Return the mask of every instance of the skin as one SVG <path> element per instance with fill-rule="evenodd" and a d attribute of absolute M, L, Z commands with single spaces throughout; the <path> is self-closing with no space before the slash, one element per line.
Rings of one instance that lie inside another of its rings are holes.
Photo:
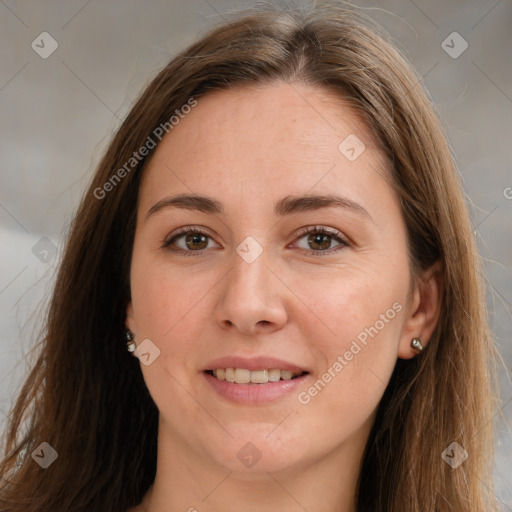
<path fill-rule="evenodd" d="M 410 341 L 418 336 L 426 347 L 439 315 L 440 282 L 434 267 L 413 281 L 410 276 L 405 226 L 398 199 L 389 183 L 389 168 L 368 129 L 343 100 L 326 90 L 298 83 L 280 83 L 215 92 L 198 99 L 198 105 L 163 139 L 146 168 L 139 193 L 138 214 L 131 271 L 131 302 L 127 309 L 126 325 L 135 335 L 136 344 L 149 337 L 161 353 L 149 366 L 141 365 L 145 382 L 160 412 L 156 481 L 135 511 L 189 511 L 264 510 L 354 512 L 357 480 L 364 450 L 377 408 L 397 359 L 415 357 Z M 296 392 L 264 405 L 231 403 L 213 392 L 201 372 L 207 363 L 219 357 L 268 355 L 292 362 L 311 371 L 298 391 L 307 391 L 367 327 L 372 326 L 396 303 L 403 307 L 307 405 L 299 403 Z M 272 206 L 286 196 L 299 196 L 337 194 L 358 202 L 370 217 L 336 206 L 278 216 Z M 223 214 L 212 214 L 168 206 L 145 218 L 149 209 L 165 197 L 180 193 L 209 196 L 223 204 Z M 162 247 L 177 228 L 194 225 L 209 237 L 202 251 L 186 245 L 184 235 L 172 245 L 194 253 L 190 257 Z M 348 247 L 327 236 L 326 250 L 308 241 L 308 235 L 296 235 L 300 227 L 321 226 L 339 231 L 349 243 Z M 349 161 L 338 147 L 348 134 L 355 134 L 367 147 L 355 161 Z M 248 235 L 256 239 L 263 251 L 253 263 L 247 263 L 235 250 Z M 237 458 L 237 452 L 249 441 L 261 452 L 261 459 L 249 469 Z"/>

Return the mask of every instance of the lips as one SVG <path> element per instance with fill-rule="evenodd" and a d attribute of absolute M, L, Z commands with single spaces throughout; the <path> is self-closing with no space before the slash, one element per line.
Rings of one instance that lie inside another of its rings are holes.
<path fill-rule="evenodd" d="M 204 371 L 211 371 L 219 369 L 236 368 L 245 369 L 251 371 L 274 369 L 278 369 L 282 371 L 289 371 L 295 374 L 308 373 L 308 369 L 293 363 L 272 357 L 263 356 L 252 358 L 247 358 L 230 356 L 217 359 L 210 362 L 205 366 Z"/>
<path fill-rule="evenodd" d="M 217 394 L 230 401 L 246 404 L 256 404 L 274 401 L 291 393 L 310 375 L 308 370 L 296 364 L 270 357 L 245 358 L 237 357 L 225 357 L 210 362 L 202 372 L 207 382 Z"/>

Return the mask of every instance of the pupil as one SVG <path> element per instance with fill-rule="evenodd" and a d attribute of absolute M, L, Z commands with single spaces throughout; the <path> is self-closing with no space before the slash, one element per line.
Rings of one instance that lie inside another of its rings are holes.
<path fill-rule="evenodd" d="M 201 249 L 205 248 L 207 244 L 206 237 L 205 235 L 199 234 L 189 234 L 186 238 L 186 244 L 188 248 L 197 248 Z"/>
<path fill-rule="evenodd" d="M 328 249 L 330 244 L 330 235 L 320 234 L 313 234 L 315 235 L 310 235 L 308 238 L 308 242 L 312 244 L 318 245 L 317 249 Z"/>

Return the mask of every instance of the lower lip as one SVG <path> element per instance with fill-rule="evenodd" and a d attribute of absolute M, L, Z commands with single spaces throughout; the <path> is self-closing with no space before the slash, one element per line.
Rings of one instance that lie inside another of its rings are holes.
<path fill-rule="evenodd" d="M 203 375 L 210 386 L 220 395 L 224 398 L 230 401 L 245 404 L 256 404 L 272 402 L 284 397 L 294 392 L 298 387 L 302 385 L 309 374 L 305 374 L 294 379 L 271 382 L 264 384 L 238 384 L 229 382 L 225 380 L 222 381 L 203 371 Z"/>

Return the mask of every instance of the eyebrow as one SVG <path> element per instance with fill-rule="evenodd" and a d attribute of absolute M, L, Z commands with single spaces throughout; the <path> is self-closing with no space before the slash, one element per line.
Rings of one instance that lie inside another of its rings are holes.
<path fill-rule="evenodd" d="M 372 217 L 364 207 L 358 203 L 346 197 L 335 195 L 306 195 L 304 196 L 288 196 L 280 200 L 274 207 L 275 214 L 279 216 L 285 216 L 300 212 L 313 211 L 330 207 L 340 207 L 351 211 L 371 221 Z M 222 203 L 212 198 L 194 194 L 179 194 L 173 196 L 167 197 L 160 200 L 149 209 L 146 215 L 146 220 L 160 210 L 171 207 L 202 212 L 208 214 L 222 214 L 224 211 Z"/>

